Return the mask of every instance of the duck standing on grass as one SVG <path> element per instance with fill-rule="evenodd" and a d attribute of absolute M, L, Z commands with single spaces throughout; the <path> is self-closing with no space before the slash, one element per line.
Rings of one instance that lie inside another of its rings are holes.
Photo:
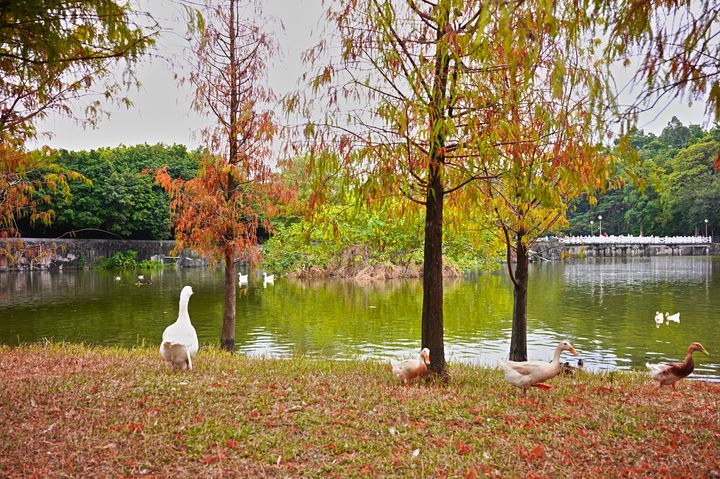
<path fill-rule="evenodd" d="M 390 365 L 392 371 L 398 379 L 406 385 L 408 385 L 410 381 L 427 372 L 427 365 L 430 364 L 430 350 L 427 348 L 423 348 L 418 359 L 411 359 L 400 362 L 398 362 L 391 360 Z"/>
<path fill-rule="evenodd" d="M 505 380 L 509 383 L 515 386 L 523 389 L 523 395 L 525 395 L 529 387 L 537 387 L 547 391 L 551 386 L 543 383 L 543 382 L 556 376 L 561 372 L 560 356 L 563 351 L 568 351 L 577 356 L 577 351 L 566 341 L 562 341 L 556 348 L 552 361 L 548 363 L 543 361 L 530 361 L 518 362 L 514 361 L 500 362 L 500 367 L 503 371 Z"/>
<path fill-rule="evenodd" d="M 166 328 L 163 334 L 160 350 L 161 357 L 172 364 L 174 368 L 187 369 L 192 369 L 192 359 L 198 350 L 199 346 L 196 331 L 191 323 L 188 311 L 188 304 L 193 291 L 191 286 L 185 286 L 181 292 L 179 306 L 179 313 L 177 321 Z"/>
<path fill-rule="evenodd" d="M 694 369 L 694 363 L 692 355 L 694 351 L 701 351 L 708 355 L 709 353 L 700 343 L 694 342 L 688 348 L 685 358 L 683 362 L 663 364 L 653 364 L 645 363 L 648 369 L 652 378 L 658 382 L 660 387 L 664 385 L 671 385 L 674 389 L 676 382 L 690 375 Z"/>

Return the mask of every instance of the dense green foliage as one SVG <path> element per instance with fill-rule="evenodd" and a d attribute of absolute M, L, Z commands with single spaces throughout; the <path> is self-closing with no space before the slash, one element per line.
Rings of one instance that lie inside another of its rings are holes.
<path fill-rule="evenodd" d="M 160 186 L 155 185 L 152 170 L 166 166 L 173 177 L 191 178 L 196 174 L 199 152 L 188 152 L 185 146 L 177 145 L 169 146 L 159 145 L 139 145 L 130 147 L 104 148 L 88 151 L 73 152 L 60 150 L 58 163 L 82 174 L 91 180 L 92 184 L 74 184 L 72 190 L 74 198 L 71 202 L 58 196 L 53 202 L 56 216 L 52 229 L 25 229 L 26 235 L 49 235 L 56 236 L 72 231 L 87 229 L 102 230 L 124 238 L 141 239 L 158 239 L 170 237 L 169 197 Z"/>
<path fill-rule="evenodd" d="M 97 263 L 96 266 L 102 269 L 117 271 L 118 270 L 155 270 L 163 268 L 163 263 L 159 261 L 146 260 L 140 261 L 137 258 L 138 252 L 134 250 L 129 250 L 125 252 L 118 251 L 111 258 L 100 258 Z"/>
<path fill-rule="evenodd" d="M 372 210 L 365 208 L 356 208 L 348 204 L 322 207 L 315 212 L 315 219 L 301 218 L 275 222 L 275 233 L 265 244 L 263 266 L 280 273 L 315 267 L 351 266 L 390 264 L 401 266 L 420 266 L 423 261 L 423 217 L 414 213 L 398 218 L 387 208 Z M 478 269 L 493 269 L 498 266 L 499 246 L 490 230 L 478 226 L 460 231 L 448 225 L 445 236 L 443 253 L 449 266 L 462 270 Z"/>
<path fill-rule="evenodd" d="M 639 131 L 632 136 L 632 146 L 637 149 L 641 181 L 638 185 L 628 179 L 624 187 L 610 190 L 606 195 L 598 198 L 598 203 L 591 207 L 586 200 L 577 201 L 575 210 L 570 212 L 568 231 L 573 234 L 588 235 L 591 227 L 590 221 L 594 220 L 594 235 L 599 233 L 598 215 L 602 215 L 603 232 L 610 234 L 681 235 L 705 234 L 705 219 L 708 219 L 708 234 L 720 232 L 720 172 L 714 166 L 720 150 L 720 126 L 705 132 L 699 125 L 685 126 L 674 117 L 660 135 Z"/>
<path fill-rule="evenodd" d="M 348 184 L 348 179 L 336 168 L 326 168 L 333 162 L 323 162 L 314 157 L 299 156 L 290 161 L 281 162 L 279 174 L 286 187 L 297 192 L 297 203 L 288 206 L 284 213 L 275 219 L 273 235 L 266 241 L 263 251 L 263 267 L 281 273 L 313 268 L 361 267 L 387 264 L 406 267 L 420 266 L 423 261 L 424 210 L 416 205 L 396 199 L 388 199 L 382 204 L 364 199 L 358 189 Z M 459 208 L 448 208 L 444 220 L 443 254 L 449 266 L 462 270 L 496 268 L 500 247 L 487 213 L 478 208 L 466 213 Z M 310 208 L 311 204 L 312 215 L 303 215 L 303 206 Z"/>

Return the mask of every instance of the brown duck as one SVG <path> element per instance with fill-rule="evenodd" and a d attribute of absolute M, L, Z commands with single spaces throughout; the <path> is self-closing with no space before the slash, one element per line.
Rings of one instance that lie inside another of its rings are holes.
<path fill-rule="evenodd" d="M 708 355 L 708 351 L 699 343 L 695 342 L 688 347 L 687 353 L 683 362 L 663 364 L 653 364 L 645 363 L 653 379 L 657 381 L 661 387 L 664 385 L 670 385 L 674 388 L 676 382 L 686 377 L 692 373 L 694 369 L 694 363 L 692 355 L 694 351 L 701 351 Z"/>

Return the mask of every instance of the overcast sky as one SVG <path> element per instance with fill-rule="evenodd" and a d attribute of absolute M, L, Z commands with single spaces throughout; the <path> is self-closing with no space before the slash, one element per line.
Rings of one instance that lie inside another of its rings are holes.
<path fill-rule="evenodd" d="M 140 89 L 130 91 L 129 96 L 135 106 L 131 109 L 109 107 L 111 118 L 103 119 L 96 129 L 85 129 L 72 120 L 58 115 L 53 115 L 39 124 L 40 131 L 51 131 L 55 136 L 39 140 L 52 147 L 79 150 L 145 143 L 183 144 L 192 148 L 201 144 L 199 130 L 206 121 L 191 109 L 189 87 L 180 87 L 169 64 L 159 59 L 153 59 L 137 65 L 136 74 L 142 85 Z M 265 0 L 265 13 L 277 17 L 285 30 L 276 32 L 281 51 L 280 56 L 271 63 L 269 74 L 271 85 L 277 94 L 281 94 L 297 87 L 297 81 L 303 70 L 300 58 L 302 52 L 315 44 L 321 27 L 322 9 L 319 0 Z M 184 26 L 177 19 L 181 12 L 171 0 L 141 0 L 166 30 L 176 30 L 162 33 L 157 45 L 158 53 L 165 56 L 182 54 Z M 702 102 L 689 107 L 686 102 L 676 101 L 641 116 L 639 127 L 647 131 L 659 133 L 672 117 L 676 116 L 685 124 L 697 123 L 706 126 L 705 108 Z"/>

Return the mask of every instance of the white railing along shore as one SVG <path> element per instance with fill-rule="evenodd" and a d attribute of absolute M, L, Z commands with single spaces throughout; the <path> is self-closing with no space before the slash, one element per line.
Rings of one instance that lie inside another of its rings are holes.
<path fill-rule="evenodd" d="M 563 244 L 616 244 L 629 245 L 634 244 L 681 245 L 708 244 L 712 243 L 712 237 L 708 236 L 643 236 L 621 235 L 610 235 L 608 236 L 579 236 L 557 237 L 556 239 Z"/>

